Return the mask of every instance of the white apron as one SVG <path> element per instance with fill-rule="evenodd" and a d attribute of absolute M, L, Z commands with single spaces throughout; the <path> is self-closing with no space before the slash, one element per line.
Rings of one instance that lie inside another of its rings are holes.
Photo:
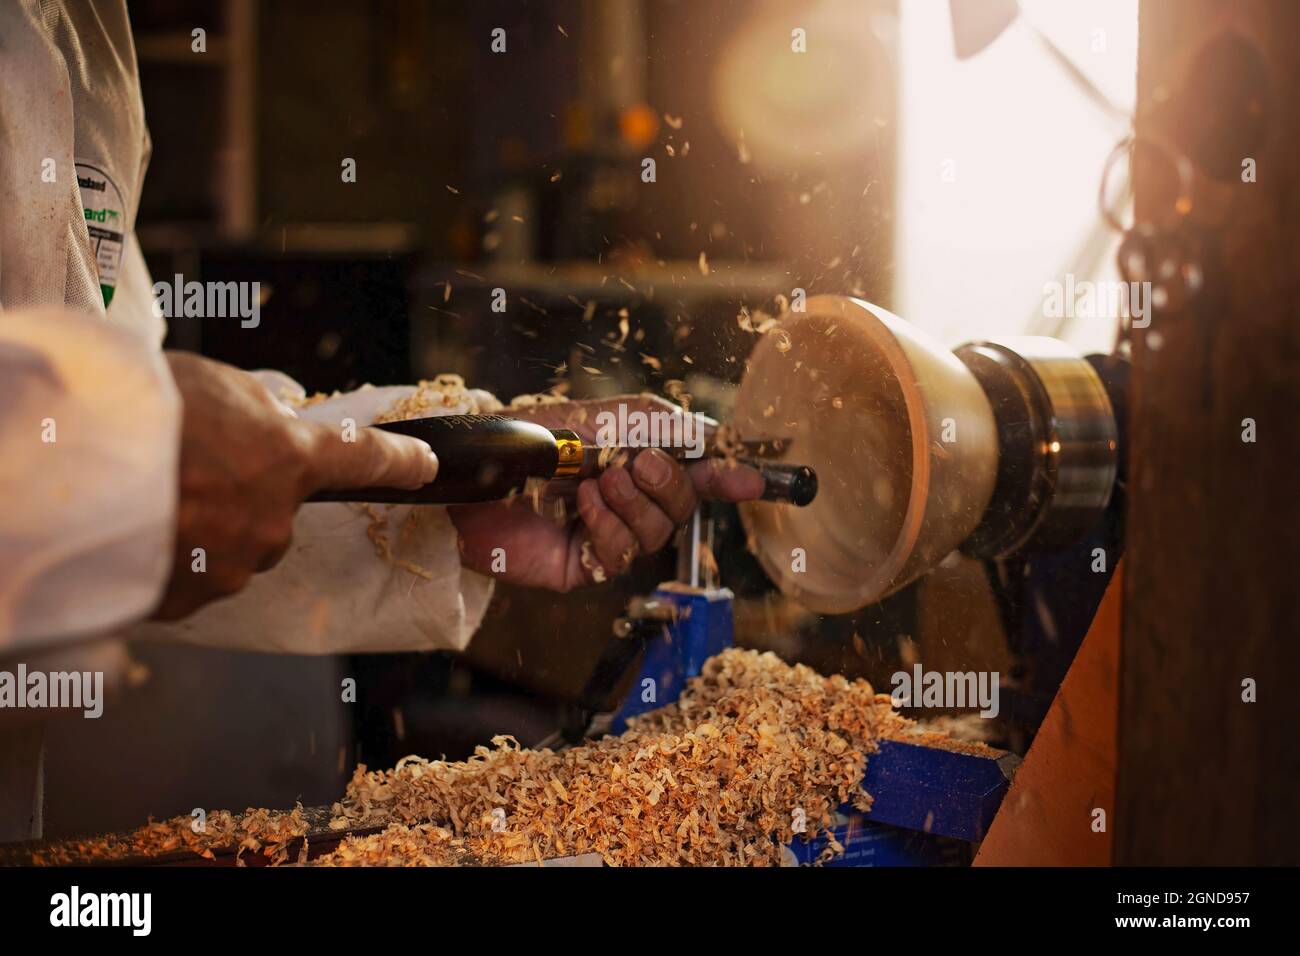
<path fill-rule="evenodd" d="M 170 572 L 181 404 L 160 351 L 165 324 L 152 307 L 152 285 L 133 230 L 150 150 L 127 11 L 122 0 L 1 0 L 0 22 L 0 670 L 42 669 L 42 655 L 57 653 L 63 665 L 79 645 L 98 668 L 125 657 L 104 643 L 111 638 L 181 641 L 226 648 L 312 654 L 464 648 L 481 620 L 493 590 L 489 579 L 461 568 L 454 529 L 444 509 L 428 509 L 411 525 L 406 507 L 384 512 L 398 557 L 428 574 L 419 576 L 377 556 L 367 533 L 372 519 L 351 505 L 319 504 L 300 509 L 290 555 L 237 596 L 214 603 L 177 625 L 141 623 L 158 602 Z M 41 744 L 28 723 L 6 735 L 7 713 L 0 709 L 0 840 L 28 835 L 40 812 L 18 813 L 14 806 L 32 802 Z M 343 395 L 302 413 L 326 421 L 351 417 L 364 426 L 406 390 L 381 389 Z M 478 392 L 447 414 L 471 411 L 492 399 Z M 294 384 L 272 374 L 263 380 L 292 392 Z"/>

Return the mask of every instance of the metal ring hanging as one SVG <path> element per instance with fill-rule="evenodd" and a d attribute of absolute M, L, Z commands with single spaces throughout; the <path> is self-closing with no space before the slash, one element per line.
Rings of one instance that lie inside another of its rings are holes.
<path fill-rule="evenodd" d="M 1191 212 L 1193 204 L 1194 167 L 1191 161 L 1169 142 L 1147 135 L 1140 136 L 1135 134 L 1126 137 L 1113 148 L 1103 167 L 1098 197 L 1099 211 L 1104 221 L 1117 232 L 1125 233 L 1134 227 L 1125 226 L 1107 202 L 1107 187 L 1113 169 L 1121 156 L 1133 154 L 1139 146 L 1148 145 L 1167 159 L 1178 175 L 1179 192 L 1173 208 L 1176 219 L 1184 218 Z M 1130 158 L 1129 179 L 1132 175 L 1132 162 Z"/>

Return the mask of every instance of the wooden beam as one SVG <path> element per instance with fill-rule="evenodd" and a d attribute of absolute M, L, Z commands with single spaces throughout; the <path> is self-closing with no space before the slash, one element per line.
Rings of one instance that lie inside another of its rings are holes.
<path fill-rule="evenodd" d="M 1150 142 L 1162 136 L 1196 164 L 1191 220 L 1209 240 L 1205 291 L 1194 308 L 1156 307 L 1148 328 L 1134 332 L 1128 535 L 1121 672 L 1115 856 L 1118 864 L 1295 864 L 1300 862 L 1300 599 L 1300 123 L 1300 4 L 1290 0 L 1143 0 L 1140 15 L 1138 133 Z M 1134 184 L 1139 219 L 1160 219 L 1170 200 L 1171 166 L 1159 161 L 1138 164 Z M 1256 681 L 1258 703 L 1243 701 L 1244 681 Z M 1257 182 L 1242 182 L 1243 162 L 1256 163 Z M 1243 440 L 1250 419 L 1256 440 Z"/>
<path fill-rule="evenodd" d="M 1112 863 L 1118 699 L 1118 668 L 1124 564 L 1118 565 L 1088 632 L 974 860 L 974 866 L 1105 866 Z"/>

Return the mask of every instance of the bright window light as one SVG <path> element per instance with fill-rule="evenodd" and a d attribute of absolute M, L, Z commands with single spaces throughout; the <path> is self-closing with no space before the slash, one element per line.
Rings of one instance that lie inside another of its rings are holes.
<path fill-rule="evenodd" d="M 954 54 L 948 0 L 906 0 L 900 3 L 900 134 L 895 303 L 897 313 L 953 345 L 975 338 L 1014 334 L 1053 334 L 1086 351 L 1107 351 L 1113 346 L 1117 321 L 1114 315 L 1057 316 L 1045 304 L 1047 283 L 1118 281 L 1114 260 L 1116 237 L 1101 231 L 1097 195 L 1105 159 L 1127 130 L 1125 124 L 1103 111 L 1082 92 L 1035 31 L 1043 33 L 1128 115 L 1132 110 L 1136 80 L 1137 0 L 1021 1 L 1022 15 L 986 49 L 962 62 Z"/>

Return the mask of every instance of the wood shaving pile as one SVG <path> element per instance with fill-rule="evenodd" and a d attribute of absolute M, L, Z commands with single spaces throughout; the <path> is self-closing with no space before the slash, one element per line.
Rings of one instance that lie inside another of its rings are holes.
<path fill-rule="evenodd" d="M 488 393 L 477 389 L 467 389 L 461 376 L 453 374 L 441 374 L 430 380 L 421 380 L 413 393 L 394 402 L 389 409 L 375 418 L 376 424 L 428 417 L 443 414 L 487 414 L 501 411 L 501 404 Z"/>
<path fill-rule="evenodd" d="M 834 810 L 847 801 L 868 810 L 871 798 L 859 788 L 868 758 L 879 738 L 902 730 L 909 723 L 864 681 L 822 676 L 802 665 L 789 666 L 773 655 L 731 648 L 709 661 L 676 703 L 636 719 L 626 733 L 562 751 L 522 749 L 512 738 L 499 737 L 465 762 L 428 761 L 408 756 L 391 771 L 370 772 L 359 766 L 343 800 L 334 806 L 336 829 L 384 824 L 389 829 L 348 852 L 374 859 L 423 861 L 429 858 L 414 826 L 434 821 L 464 842 L 463 847 L 480 858 L 520 863 L 595 851 L 610 865 L 772 865 L 780 862 L 783 845 L 794 839 L 795 810 L 803 810 L 808 838 L 830 825 Z"/>
<path fill-rule="evenodd" d="M 307 835 L 311 827 L 300 804 L 288 812 L 251 808 L 241 815 L 222 810 L 208 813 L 199 832 L 195 832 L 195 818 L 180 816 L 163 821 L 153 821 L 133 831 L 84 840 L 69 840 L 54 844 L 33 854 L 31 862 L 36 865 L 56 865 L 159 856 L 185 849 L 209 860 L 216 858 L 213 851 L 234 848 L 240 858 L 246 853 L 263 855 L 272 866 L 288 862 L 289 844 Z"/>
<path fill-rule="evenodd" d="M 379 866 L 421 866 L 442 867 L 492 864 L 500 861 L 486 860 L 476 855 L 468 848 L 466 840 L 457 837 L 448 829 L 431 824 L 418 824 L 410 827 L 394 823 L 378 834 L 348 837 L 340 843 L 336 850 L 314 862 L 314 865 L 336 867 Z"/>
<path fill-rule="evenodd" d="M 317 811 L 211 811 L 202 833 L 194 833 L 189 816 L 153 823 L 130 833 L 56 844 L 36 852 L 30 862 L 51 865 L 150 857 L 185 849 L 212 860 L 214 850 L 263 855 L 268 863 L 306 862 L 308 844 L 294 842 L 322 829 L 385 828 L 379 833 L 347 837 L 313 864 L 329 866 L 389 865 L 438 866 L 526 863 L 593 852 L 610 865 L 777 865 L 786 843 L 828 832 L 835 810 L 845 802 L 869 811 L 872 798 L 860 788 L 868 759 L 883 738 L 940 743 L 941 734 L 921 733 L 865 681 L 823 676 L 802 665 L 788 665 L 771 653 L 732 648 L 711 659 L 674 704 L 636 718 L 627 732 L 561 751 L 523 749 L 512 737 L 498 737 L 465 762 L 405 758 L 391 771 L 369 772 L 361 765 L 329 817 Z M 793 831 L 797 816 L 807 821 L 801 838 Z M 824 858 L 843 851 L 832 838 Z M 986 751 L 982 744 L 956 743 Z"/>
<path fill-rule="evenodd" d="M 888 738 L 896 741 L 980 757 L 998 757 L 1004 753 L 979 740 L 965 739 L 945 729 L 937 729 L 928 722 L 926 726 L 910 726 L 886 735 Z M 975 721 L 985 721 L 980 716 L 974 715 L 969 723 L 973 725 Z M 960 731 L 965 733 L 965 727 Z"/>

